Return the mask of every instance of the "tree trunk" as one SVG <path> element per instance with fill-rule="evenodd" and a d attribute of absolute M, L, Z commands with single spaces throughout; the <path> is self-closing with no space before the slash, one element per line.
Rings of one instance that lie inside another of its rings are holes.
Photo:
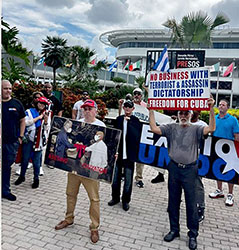
<path fill-rule="evenodd" d="M 56 68 L 53 67 L 53 90 L 56 90 Z"/>

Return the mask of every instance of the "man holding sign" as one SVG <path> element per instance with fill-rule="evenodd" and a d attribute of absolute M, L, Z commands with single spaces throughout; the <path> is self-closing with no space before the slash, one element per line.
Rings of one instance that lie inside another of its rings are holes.
<path fill-rule="evenodd" d="M 70 172 L 68 173 L 67 190 L 66 188 L 67 199 L 67 209 L 65 219 L 55 226 L 55 229 L 58 230 L 65 228 L 74 223 L 74 212 L 77 200 L 77 197 L 79 190 L 80 185 L 83 184 L 87 192 L 90 202 L 90 206 L 89 213 L 91 221 L 90 227 L 91 233 L 90 237 L 92 242 L 95 243 L 99 240 L 99 236 L 98 231 L 100 220 L 100 210 L 99 187 L 99 182 L 95 180 L 83 177 L 83 176 L 76 175 Z M 96 118 L 97 108 L 96 102 L 90 99 L 87 99 L 81 107 L 83 110 L 84 118 L 80 119 L 79 121 L 103 127 L 106 127 L 104 123 Z"/>
<path fill-rule="evenodd" d="M 150 128 L 155 133 L 166 137 L 168 142 L 168 150 L 171 160 L 168 166 L 169 175 L 168 180 L 168 190 L 169 194 L 168 207 L 170 226 L 170 232 L 163 239 L 168 242 L 179 236 L 180 227 L 179 222 L 180 204 L 181 200 L 182 188 L 184 189 L 186 206 L 187 222 L 189 241 L 189 249 L 197 249 L 197 239 L 199 226 L 197 209 L 196 198 L 196 187 L 195 183 L 198 176 L 198 168 L 197 164 L 198 154 L 198 147 L 203 136 L 215 130 L 215 120 L 213 107 L 214 105 L 214 100 L 210 97 L 207 101 L 210 111 L 209 126 L 192 125 L 190 122 L 191 116 L 191 111 L 187 110 L 178 111 L 178 115 L 179 123 L 168 124 L 157 126 L 156 124 L 153 110 L 149 110 Z"/>

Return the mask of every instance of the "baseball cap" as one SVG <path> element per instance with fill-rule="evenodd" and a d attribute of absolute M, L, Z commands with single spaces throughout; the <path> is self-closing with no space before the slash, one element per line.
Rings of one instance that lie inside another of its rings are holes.
<path fill-rule="evenodd" d="M 134 103 L 130 100 L 126 100 L 123 105 L 123 106 L 127 108 L 127 107 L 132 108 L 134 107 Z"/>
<path fill-rule="evenodd" d="M 91 99 L 87 99 L 83 104 L 82 106 L 81 104 L 81 108 L 88 107 L 93 107 L 97 109 L 97 105 L 95 101 Z"/>
<path fill-rule="evenodd" d="M 51 104 L 50 103 L 49 100 L 45 97 L 42 96 L 40 97 L 35 101 L 46 104 L 47 105 Z"/>
<path fill-rule="evenodd" d="M 142 90 L 139 88 L 135 88 L 133 91 L 133 93 L 140 92 L 138 93 L 142 94 Z"/>
<path fill-rule="evenodd" d="M 83 91 L 82 95 L 89 95 L 88 91 Z"/>

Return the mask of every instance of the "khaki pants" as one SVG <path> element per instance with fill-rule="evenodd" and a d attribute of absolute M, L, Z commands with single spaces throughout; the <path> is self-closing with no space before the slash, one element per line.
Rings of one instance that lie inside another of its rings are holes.
<path fill-rule="evenodd" d="M 99 228 L 100 220 L 100 209 L 99 188 L 99 182 L 94 180 L 83 177 L 70 173 L 68 173 L 68 179 L 66 192 L 67 198 L 67 209 L 66 213 L 65 218 L 68 223 L 73 223 L 74 221 L 74 212 L 77 200 L 77 197 L 81 183 L 82 183 L 84 187 L 87 192 L 90 202 L 90 204 L 89 215 L 91 220 L 90 229 L 92 230 L 96 230 Z"/>
<path fill-rule="evenodd" d="M 136 163 L 136 171 L 135 180 L 138 181 L 143 179 L 143 172 L 144 164 L 140 163 Z"/>

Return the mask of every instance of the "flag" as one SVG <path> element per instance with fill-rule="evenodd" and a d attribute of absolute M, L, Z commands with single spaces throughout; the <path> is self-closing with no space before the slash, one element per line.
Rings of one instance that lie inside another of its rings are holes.
<path fill-rule="evenodd" d="M 161 53 L 159 58 L 153 68 L 153 70 L 161 71 L 165 72 L 169 72 L 169 61 L 168 57 L 167 46 L 165 45 L 164 49 Z"/>
<path fill-rule="evenodd" d="M 136 69 L 140 69 L 141 64 L 141 60 L 139 60 L 129 66 L 129 70 L 131 71 Z"/>
<path fill-rule="evenodd" d="M 220 67 L 220 62 L 219 62 L 215 64 L 211 66 L 210 67 L 210 72 L 218 72 Z"/>
<path fill-rule="evenodd" d="M 91 65 L 96 65 L 96 58 L 95 58 L 91 61 L 90 62 Z"/>
<path fill-rule="evenodd" d="M 37 65 L 39 65 L 43 63 L 45 58 L 43 57 L 41 57 L 38 62 Z"/>
<path fill-rule="evenodd" d="M 115 66 L 116 68 L 117 66 L 117 60 L 116 60 L 109 66 L 108 71 L 111 72 Z"/>
<path fill-rule="evenodd" d="M 234 64 L 235 63 L 231 63 L 227 68 L 224 73 L 223 76 L 224 77 L 228 76 L 229 74 L 233 72 Z"/>
<path fill-rule="evenodd" d="M 129 60 L 127 60 L 122 69 L 125 70 L 129 68 Z"/>

